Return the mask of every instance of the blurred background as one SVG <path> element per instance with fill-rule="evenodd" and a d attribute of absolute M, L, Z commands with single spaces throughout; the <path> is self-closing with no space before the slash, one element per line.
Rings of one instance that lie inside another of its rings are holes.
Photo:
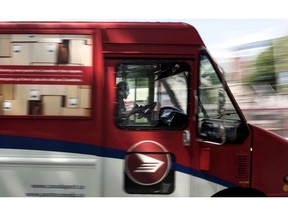
<path fill-rule="evenodd" d="M 249 122 L 260 126 L 287 138 L 288 136 L 288 19 L 201 19 L 199 20 L 189 20 L 188 22 L 197 28 L 211 54 L 214 58 L 224 70 L 224 73 L 231 90 Z"/>

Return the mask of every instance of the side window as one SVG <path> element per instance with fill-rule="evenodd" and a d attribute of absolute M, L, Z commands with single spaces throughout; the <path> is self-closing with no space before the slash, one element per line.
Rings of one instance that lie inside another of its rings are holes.
<path fill-rule="evenodd" d="M 198 135 L 208 141 L 214 142 L 219 144 L 230 143 L 242 143 L 247 136 L 248 132 L 246 127 L 243 123 L 232 102 L 228 96 L 222 83 L 216 71 L 207 55 L 201 55 L 200 58 L 199 79 L 198 102 L 199 106 L 198 117 Z"/>
<path fill-rule="evenodd" d="M 188 90 L 188 81 L 190 69 L 188 64 L 184 62 L 154 62 L 140 62 L 123 63 L 116 66 L 116 93 L 117 97 L 116 106 L 116 112 L 115 116 L 117 126 L 121 128 L 126 128 L 135 129 L 139 128 L 172 129 L 181 129 L 185 128 L 187 124 Z"/>
<path fill-rule="evenodd" d="M 90 116 L 91 104 L 90 105 L 91 93 L 92 61 L 92 40 L 91 35 L 79 35 L 39 34 L 0 34 L 0 105 L 0 115 L 23 115 L 29 116 L 33 115 L 50 116 Z"/>

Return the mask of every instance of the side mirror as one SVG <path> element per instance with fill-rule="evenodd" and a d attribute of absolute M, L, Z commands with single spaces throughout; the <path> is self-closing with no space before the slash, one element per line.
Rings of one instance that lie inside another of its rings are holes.
<path fill-rule="evenodd" d="M 226 135 L 225 128 L 222 121 L 216 120 L 214 121 L 204 120 L 201 125 L 200 134 L 202 136 L 211 141 L 207 141 L 212 144 L 222 145 L 223 144 L 226 142 Z"/>

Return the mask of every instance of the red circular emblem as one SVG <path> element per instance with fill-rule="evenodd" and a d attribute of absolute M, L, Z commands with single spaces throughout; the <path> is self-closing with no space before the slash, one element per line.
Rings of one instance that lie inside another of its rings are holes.
<path fill-rule="evenodd" d="M 130 148 L 125 158 L 125 165 L 126 173 L 131 180 L 138 184 L 145 185 L 152 185 L 160 182 L 166 177 L 169 172 L 171 160 L 170 156 L 166 148 L 160 144 L 156 142 L 152 141 L 143 141 L 138 143 L 137 143 Z"/>

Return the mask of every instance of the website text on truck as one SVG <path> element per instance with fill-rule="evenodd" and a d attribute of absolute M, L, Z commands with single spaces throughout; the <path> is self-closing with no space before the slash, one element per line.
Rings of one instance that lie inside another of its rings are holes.
<path fill-rule="evenodd" d="M 0 24 L 0 196 L 68 197 L 99 196 L 141 196 L 145 194 L 149 196 L 236 196 L 288 196 L 288 142 L 281 137 L 258 127 L 248 124 L 226 83 L 217 64 L 210 55 L 195 28 L 185 23 L 125 23 L 67 22 L 5 22 Z"/>

